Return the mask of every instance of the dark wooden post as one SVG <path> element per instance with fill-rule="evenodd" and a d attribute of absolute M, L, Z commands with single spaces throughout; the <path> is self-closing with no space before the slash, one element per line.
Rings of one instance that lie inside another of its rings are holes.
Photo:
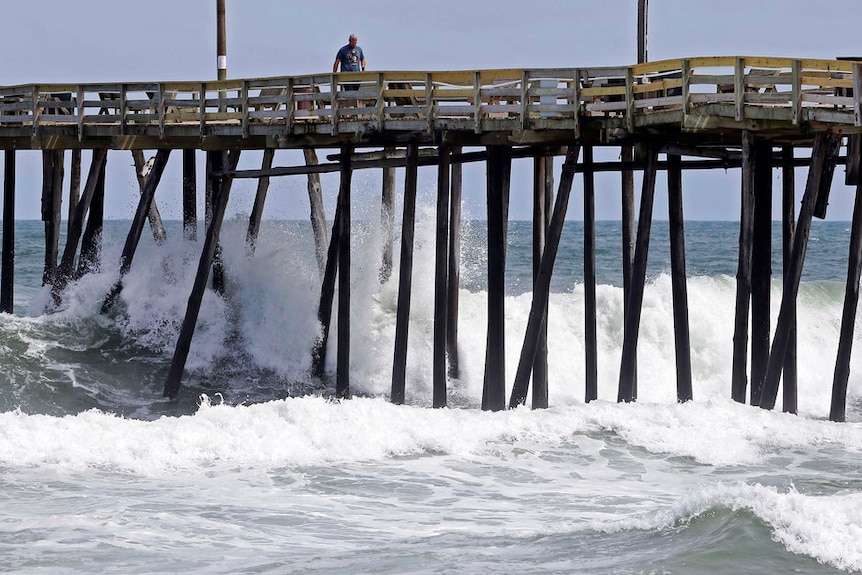
<path fill-rule="evenodd" d="M 183 213 L 183 237 L 189 241 L 197 241 L 197 214 L 196 159 L 196 150 L 192 149 L 183 149 L 183 197 L 182 201 Z"/>
<path fill-rule="evenodd" d="M 506 408 L 505 389 L 506 385 L 505 364 L 505 274 L 506 236 L 509 187 L 509 177 L 511 166 L 511 147 L 495 145 L 487 147 L 487 222 L 488 244 L 488 315 L 485 377 L 482 400 L 482 409 L 496 411 Z"/>
<path fill-rule="evenodd" d="M 448 301 L 448 286 L 447 275 L 448 271 L 449 209 L 451 150 L 448 146 L 439 146 L 439 156 L 437 186 L 436 236 L 435 255 L 435 293 L 433 342 L 433 407 L 445 407 L 447 403 L 447 380 L 446 352 Z"/>
<path fill-rule="evenodd" d="M 382 258 L 379 277 L 381 283 L 385 283 L 390 278 L 392 269 L 393 259 L 394 220 L 395 210 L 395 167 L 384 167 L 382 175 L 381 210 L 381 229 L 383 234 L 382 243 Z M 393 152 L 395 148 L 385 148 L 387 155 Z"/>
<path fill-rule="evenodd" d="M 792 146 L 783 146 L 782 151 L 782 259 L 783 278 L 787 278 L 787 271 L 790 263 L 795 226 L 795 181 L 794 152 Z M 788 344 L 783 371 L 783 411 L 796 414 L 797 410 L 797 337 L 796 306 L 795 301 L 790 308 L 788 321 L 792 325 L 789 329 Z"/>
<path fill-rule="evenodd" d="M 812 219 L 820 186 L 822 170 L 829 150 L 834 148 L 836 136 L 828 133 L 818 133 L 815 137 L 811 155 L 811 162 L 793 243 L 792 257 L 785 276 L 782 299 L 777 324 L 768 362 L 760 404 L 761 408 L 772 409 L 775 405 L 781 372 L 785 358 L 793 316 L 792 311 L 798 292 Z"/>
<path fill-rule="evenodd" d="M 63 150 L 44 150 L 43 155 L 42 217 L 45 230 L 45 256 L 42 281 L 43 285 L 48 284 L 53 278 L 57 264 L 61 215 L 62 189 L 62 183 L 64 170 L 63 161 Z"/>
<path fill-rule="evenodd" d="M 405 399 L 406 367 L 410 309 L 411 301 L 413 256 L 418 156 L 418 144 L 409 144 L 407 150 L 407 158 L 401 240 L 399 272 L 399 286 L 397 304 L 392 383 L 390 398 L 392 403 L 403 404 Z"/>
<path fill-rule="evenodd" d="M 648 32 L 648 0 L 638 0 L 638 11 L 637 15 L 638 19 L 638 43 L 637 47 L 638 53 L 638 63 L 644 63 L 648 61 L 648 48 L 647 44 Z"/>
<path fill-rule="evenodd" d="M 341 148 L 341 169 L 339 197 L 341 212 L 340 224 L 342 228 L 338 249 L 338 319 L 337 354 L 336 397 L 345 399 L 350 397 L 349 377 L 350 357 L 350 307 L 351 291 L 350 287 L 351 269 L 350 249 L 351 245 L 351 197 L 352 159 L 353 147 L 344 144 Z"/>
<path fill-rule="evenodd" d="M 634 254 L 635 221 L 634 208 L 634 170 L 630 168 L 624 168 L 621 172 L 621 187 L 622 255 L 623 291 L 623 312 L 626 313 L 631 286 L 632 276 L 632 266 Z M 635 162 L 634 146 L 626 145 L 621 147 L 621 159 L 624 164 Z M 637 398 L 637 363 L 635 350 L 635 357 L 632 387 L 633 398 Z"/>
<path fill-rule="evenodd" d="M 509 402 L 509 407 L 514 408 L 525 402 L 527 394 L 542 325 L 545 321 L 554 263 L 562 233 L 570 193 L 577 167 L 577 160 L 580 150 L 578 145 L 568 147 L 565 161 L 562 167 L 561 176 L 552 214 L 547 233 L 545 247 L 543 251 L 538 275 L 534 284 L 532 301 L 524 340 Z"/>
<path fill-rule="evenodd" d="M 97 185 L 105 167 L 107 156 L 107 149 L 102 148 L 93 150 L 91 163 L 83 195 L 76 203 L 76 207 L 68 226 L 68 230 L 65 247 L 60 264 L 56 270 L 53 282 L 52 291 L 55 302 L 59 304 L 61 300 L 61 293 L 71 279 L 75 269 L 75 261 L 79 243 L 83 230 L 85 218 L 96 190 Z"/>
<path fill-rule="evenodd" d="M 846 411 L 846 395 L 850 369 L 850 363 L 859 293 L 860 272 L 862 272 L 862 180 L 856 184 L 856 195 L 852 223 L 848 262 L 848 267 L 842 318 L 836 363 L 834 373 L 829 421 L 841 422 L 845 421 Z"/>
<path fill-rule="evenodd" d="M 752 135 L 746 130 L 742 137 L 742 163 L 741 206 L 737 281 L 733 346 L 732 385 L 732 400 L 742 403 L 746 402 L 748 330 L 751 289 L 751 267 L 754 219 L 754 156 Z"/>
<path fill-rule="evenodd" d="M 324 374 L 329 332 L 331 323 L 331 314 L 334 297 L 338 265 L 338 257 L 342 231 L 342 200 L 338 198 L 331 233 L 331 237 L 328 248 L 318 311 L 318 319 L 321 325 L 321 335 L 318 339 L 312 352 L 312 374 L 319 378 Z"/>
<path fill-rule="evenodd" d="M 71 169 L 69 195 L 68 217 L 67 224 L 67 234 L 71 228 L 77 204 L 80 198 L 81 169 L 82 149 L 73 149 L 71 152 Z"/>
<path fill-rule="evenodd" d="M 212 218 L 208 227 L 192 291 L 189 297 L 186 312 L 164 389 L 164 397 L 175 398 L 179 392 L 182 376 L 200 309 L 209 274 L 214 258 L 219 235 L 229 197 L 233 176 L 229 174 L 215 177 L 208 173 L 208 178 L 213 178 L 213 207 Z M 229 154 L 225 171 L 232 172 L 237 168 L 240 152 L 236 150 Z M 155 172 L 160 163 L 158 155 L 152 172 Z M 220 169 L 222 166 L 210 165 L 214 169 Z M 145 189 L 150 187 L 149 177 Z M 217 152 L 220 158 L 222 152 Z"/>
<path fill-rule="evenodd" d="M 325 273 L 327 244 L 327 233 L 326 220 L 319 174 L 310 172 L 307 176 L 307 189 L 309 200 L 311 225 L 315 240 L 315 252 L 320 273 Z M 318 165 L 318 159 L 314 149 L 308 148 L 303 150 L 306 166 Z"/>
<path fill-rule="evenodd" d="M 633 385 L 636 361 L 636 352 L 646 275 L 647 262 L 657 167 L 658 146 L 654 143 L 650 143 L 647 153 L 645 170 L 644 171 L 634 258 L 632 266 L 632 283 L 625 314 L 624 331 L 618 391 L 618 402 L 629 402 L 635 399 Z"/>
<path fill-rule="evenodd" d="M 15 252 L 15 196 L 16 172 L 15 149 L 6 149 L 4 156 L 4 181 L 3 214 L 2 259 L 2 275 L 0 275 L 0 313 L 13 313 L 14 301 L 14 274 Z"/>
<path fill-rule="evenodd" d="M 534 158 L 533 185 L 533 284 L 535 288 L 541 265 L 541 260 L 547 241 L 547 234 L 552 211 L 553 191 L 553 156 L 547 155 L 539 155 Z M 532 383 L 532 409 L 543 409 L 548 407 L 548 359 L 547 336 L 547 309 L 544 310 L 543 321 L 539 333 L 535 357 L 533 362 Z"/>
<path fill-rule="evenodd" d="M 754 204 L 751 269 L 751 376 L 750 405 L 758 405 L 769 354 L 771 319 L 770 314 L 772 244 L 772 144 L 765 140 L 756 140 L 754 144 Z"/>
<path fill-rule="evenodd" d="M 458 325 L 459 303 L 460 272 L 461 228 L 462 174 L 462 163 L 453 163 L 451 167 L 450 210 L 449 218 L 450 226 L 448 252 L 449 256 L 447 276 L 447 303 L 448 307 L 447 328 L 447 347 L 449 378 L 456 379 L 460 377 L 460 372 L 458 346 Z M 461 153 L 461 147 L 452 149 L 453 156 Z"/>
<path fill-rule="evenodd" d="M 688 313 L 686 275 L 684 221 L 681 160 L 681 156 L 668 154 L 667 158 L 668 162 L 668 195 L 671 265 L 674 323 L 677 388 L 677 402 L 691 401 L 693 397 L 692 382 L 690 340 Z"/>
<path fill-rule="evenodd" d="M 170 149 L 160 149 L 157 153 L 153 166 L 147 177 L 138 205 L 136 212 L 126 239 L 121 257 L 119 278 L 104 300 L 101 310 L 103 314 L 108 312 L 122 289 L 122 279 L 129 270 L 143 230 L 144 222 L 148 214 L 158 185 L 170 155 Z"/>
<path fill-rule="evenodd" d="M 158 245 L 166 242 L 167 236 L 156 202 L 152 201 L 150 204 L 147 216 L 153 235 L 154 240 Z M 148 166 L 144 159 L 143 150 L 132 150 L 139 190 L 143 193 L 145 182 L 150 170 L 152 169 L 154 165 Z"/>
<path fill-rule="evenodd" d="M 584 146 L 583 151 L 584 177 L 584 253 L 585 329 L 584 343 L 585 351 L 585 402 L 589 402 L 597 399 L 598 357 L 597 341 L 596 280 L 595 248 L 596 244 L 595 231 L 595 184 L 592 146 Z"/>
<path fill-rule="evenodd" d="M 270 181 L 269 176 L 262 176 L 258 179 L 258 183 L 255 198 L 249 220 L 246 239 L 246 246 L 247 254 L 250 255 L 254 253 L 259 232 L 262 215 Z M 272 166 L 275 152 L 274 148 L 266 148 L 263 153 L 261 168 L 262 171 L 268 171 Z"/>
<path fill-rule="evenodd" d="M 81 248 L 76 277 L 80 277 L 89 272 L 97 270 L 99 266 L 98 258 L 101 248 L 101 241 L 103 229 L 106 170 L 103 166 L 98 179 L 88 211 L 86 227 L 81 238 Z"/>

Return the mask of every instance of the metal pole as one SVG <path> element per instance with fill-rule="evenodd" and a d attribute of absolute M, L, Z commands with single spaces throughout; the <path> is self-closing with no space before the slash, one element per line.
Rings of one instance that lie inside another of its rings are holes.
<path fill-rule="evenodd" d="M 225 0 L 217 0 L 217 80 L 225 80 L 227 76 L 227 61 L 226 38 L 225 11 Z"/>
<path fill-rule="evenodd" d="M 648 18 L 648 0 L 638 0 L 638 44 L 637 48 L 638 52 L 638 64 L 648 62 L 647 37 L 648 28 L 647 24 Z"/>

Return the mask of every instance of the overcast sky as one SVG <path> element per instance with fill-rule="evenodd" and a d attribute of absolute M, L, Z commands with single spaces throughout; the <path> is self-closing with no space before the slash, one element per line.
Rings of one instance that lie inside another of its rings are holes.
<path fill-rule="evenodd" d="M 371 70 L 581 67 L 635 64 L 637 0 L 424 1 L 382 0 L 309 2 L 280 0 L 227 0 L 228 78 L 292 75 L 330 71 L 336 51 L 355 32 Z M 5 6 L 0 37 L 0 85 L 57 82 L 87 82 L 203 80 L 216 78 L 216 0 L 148 0 L 144 3 L 109 0 L 44 0 L 33 5 L 17 2 Z M 649 8 L 649 60 L 711 55 L 746 55 L 818 58 L 862 55 L 862 4 L 857 0 L 725 0 L 718 2 L 651 0 Z M 739 172 L 686 174 L 684 181 L 686 217 L 693 219 L 737 219 Z M 127 151 L 109 154 L 107 218 L 129 218 L 134 212 L 136 184 Z M 308 209 L 303 177 L 274 179 L 264 216 L 276 218 L 306 218 Z M 41 169 L 39 152 L 18 152 L 17 217 L 38 219 Z M 181 161 L 178 153 L 170 161 L 156 197 L 165 218 L 180 218 Z M 510 217 L 529 219 L 529 163 L 515 162 Z M 601 219 L 619 219 L 619 177 L 607 175 L 598 178 L 597 216 Z M 484 219 L 484 180 L 481 166 L 471 166 L 465 174 L 465 211 L 470 216 Z M 831 198 L 829 219 L 850 219 L 853 191 L 843 185 L 843 169 L 839 169 Z M 232 194 L 230 212 L 250 212 L 254 183 L 242 182 Z M 363 173 L 354 178 L 359 195 L 379 196 L 379 174 Z M 323 178 L 330 217 L 337 187 L 337 176 Z M 577 184 L 570 207 L 570 218 L 580 219 L 582 213 Z M 292 165 L 302 160 L 290 152 L 278 152 L 276 165 Z M 666 218 L 665 194 L 656 194 L 655 218 Z M 434 175 L 424 170 L 420 185 L 430 197 Z M 241 167 L 259 165 L 261 154 L 248 152 Z M 85 153 L 85 174 L 90 155 Z"/>

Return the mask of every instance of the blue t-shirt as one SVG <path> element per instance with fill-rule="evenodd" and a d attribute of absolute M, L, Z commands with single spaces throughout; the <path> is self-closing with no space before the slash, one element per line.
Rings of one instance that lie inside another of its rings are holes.
<path fill-rule="evenodd" d="M 340 69 L 342 72 L 357 71 L 361 71 L 361 61 L 365 58 L 362 50 L 358 45 L 352 48 L 351 48 L 349 44 L 342 47 L 337 54 L 336 59 L 340 61 Z"/>

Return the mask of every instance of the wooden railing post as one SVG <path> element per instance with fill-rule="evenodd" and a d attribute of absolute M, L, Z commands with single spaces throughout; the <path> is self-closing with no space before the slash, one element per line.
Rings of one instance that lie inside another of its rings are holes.
<path fill-rule="evenodd" d="M 862 126 L 862 64 L 854 63 L 852 75 L 853 85 L 854 111 L 854 126 Z"/>
<path fill-rule="evenodd" d="M 690 67 L 690 62 L 687 58 L 682 61 L 681 71 L 682 79 L 682 95 L 683 99 L 682 106 L 684 115 L 689 115 L 691 110 L 690 95 L 690 76 L 691 72 Z"/>
<path fill-rule="evenodd" d="M 744 77 L 745 63 L 743 58 L 736 58 L 734 69 L 734 101 L 736 112 L 736 120 L 741 122 L 744 118 L 744 92 L 745 88 L 744 81 Z"/>
<path fill-rule="evenodd" d="M 793 117 L 793 124 L 798 125 L 802 123 L 802 100 L 801 77 L 801 62 L 798 60 L 794 60 L 792 64 L 792 95 Z"/>

